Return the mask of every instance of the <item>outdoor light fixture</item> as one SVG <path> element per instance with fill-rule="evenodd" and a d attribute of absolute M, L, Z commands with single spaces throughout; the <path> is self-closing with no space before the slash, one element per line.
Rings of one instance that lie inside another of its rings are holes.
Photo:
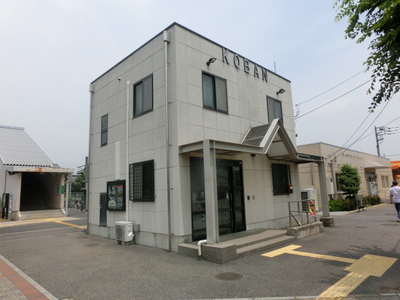
<path fill-rule="evenodd" d="M 217 58 L 214 57 L 210 58 L 206 63 L 208 67 L 210 64 L 215 62 L 217 60 L 215 59 Z"/>
<path fill-rule="evenodd" d="M 276 92 L 277 95 L 285 93 L 285 90 L 281 88 L 280 90 Z"/>

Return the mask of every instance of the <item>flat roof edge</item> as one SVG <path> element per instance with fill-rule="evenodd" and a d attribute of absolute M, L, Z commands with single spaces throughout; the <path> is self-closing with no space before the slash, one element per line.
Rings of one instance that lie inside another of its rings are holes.
<path fill-rule="evenodd" d="M 238 54 L 237 52 L 230 50 L 232 49 L 227 48 L 220 44 L 194 31 L 176 22 L 173 22 L 173 23 L 154 36 L 135 50 L 128 55 L 116 64 L 103 73 L 90 83 L 91 85 L 113 69 L 122 63 L 134 54 L 153 40 L 164 32 L 164 31 L 176 26 L 180 27 L 198 36 L 214 44 L 224 48 L 236 54 Z M 284 77 L 278 74 L 273 71 L 258 64 L 251 60 L 246 58 L 248 61 L 262 68 L 273 74 L 290 83 L 291 81 Z"/>

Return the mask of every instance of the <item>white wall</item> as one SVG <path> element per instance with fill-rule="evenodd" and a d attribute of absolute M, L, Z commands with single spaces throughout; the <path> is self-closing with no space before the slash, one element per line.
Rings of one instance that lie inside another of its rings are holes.
<path fill-rule="evenodd" d="M 250 128 L 256 126 L 268 123 L 267 110 L 267 95 L 281 100 L 284 114 L 284 126 L 295 145 L 294 125 L 290 82 L 268 71 L 268 82 L 262 80 L 259 65 L 260 79 L 243 71 L 243 67 L 237 68 L 233 65 L 232 56 L 230 65 L 222 61 L 222 47 L 178 26 L 168 29 L 171 35 L 171 41 L 168 46 L 168 92 L 170 115 L 170 143 L 172 234 L 186 239 L 191 233 L 191 214 L 189 168 L 189 156 L 179 154 L 179 145 L 210 139 L 239 143 Z M 162 237 L 167 234 L 167 221 L 168 215 L 167 202 L 166 165 L 164 51 L 163 35 L 159 35 L 135 52 L 94 82 L 93 87 L 90 127 L 90 176 L 89 199 L 90 203 L 89 220 L 95 232 L 112 237 L 112 229 L 115 221 L 124 220 L 126 214 L 118 212 L 108 212 L 108 225 L 111 229 L 96 229 L 99 223 L 99 201 L 101 192 L 106 192 L 106 182 L 118 179 L 126 179 L 126 164 L 155 159 L 155 186 L 156 198 L 154 202 L 148 203 L 129 202 L 129 219 L 135 224 L 140 224 L 141 233 L 138 237 L 143 244 L 156 245 L 160 243 L 165 247 L 165 241 Z M 271 166 L 266 156 L 257 156 L 254 160 L 260 160 L 263 165 L 260 169 L 248 154 L 234 158 L 244 160 L 245 189 L 247 194 L 255 195 L 257 201 L 246 203 L 246 214 L 249 226 L 258 226 L 267 219 L 273 220 L 285 217 L 287 197 L 273 197 L 272 192 Z M 202 91 L 202 71 L 227 79 L 229 115 L 209 110 L 203 108 Z M 132 116 L 133 84 L 153 73 L 153 111 L 136 118 Z M 108 145 L 101 148 L 100 141 L 101 116 L 108 113 L 109 120 Z M 129 158 L 127 163 L 125 145 L 127 81 L 130 81 L 129 90 Z M 254 187 L 247 177 L 262 178 L 260 186 Z M 120 142 L 120 159 L 115 160 L 116 142 Z M 206 61 L 212 56 L 218 60 L 207 68 Z M 276 93 L 281 87 L 287 91 L 278 97 Z M 296 180 L 296 166 L 292 164 L 293 180 Z M 120 175 L 114 173 L 116 169 L 120 171 Z M 114 166 L 119 160 L 119 167 Z"/>

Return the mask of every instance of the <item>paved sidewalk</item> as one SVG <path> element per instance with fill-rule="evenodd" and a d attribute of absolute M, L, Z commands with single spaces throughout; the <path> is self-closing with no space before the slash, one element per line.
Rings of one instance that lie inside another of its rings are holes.
<path fill-rule="evenodd" d="M 57 298 L 52 295 L 45 289 L 29 277 L 10 262 L 7 259 L 0 255 L 0 300 L 48 300 L 57 300 Z"/>
<path fill-rule="evenodd" d="M 301 288 L 310 289 L 302 283 L 301 277 L 321 278 L 327 281 L 342 274 L 342 265 L 315 261 L 305 262 L 293 256 L 261 262 L 260 255 L 245 258 L 223 265 L 217 265 L 142 246 L 122 247 L 115 246 L 112 240 L 84 234 L 75 227 L 69 227 L 75 229 L 67 234 L 66 231 L 35 236 L 31 230 L 29 237 L 23 236 L 18 240 L 10 239 L 0 245 L 3 254 L 31 276 L 52 291 L 53 295 L 28 276 L 6 258 L 0 254 L 0 300 L 47 299 L 51 300 L 122 299 L 192 299 L 215 300 L 229 299 L 244 300 L 329 300 L 316 296 L 294 296 L 316 294 L 315 289 L 307 293 Z M 357 258 L 366 253 L 394 257 L 398 257 L 399 233 L 394 208 L 388 204 L 369 208 L 361 214 L 345 212 L 331 214 L 336 217 L 334 228 L 327 228 L 325 233 L 297 241 L 305 251 L 311 251 L 320 254 Z M 336 299 L 349 300 L 400 300 L 400 290 L 385 290 L 378 287 L 398 287 L 398 272 L 392 268 L 384 281 L 368 294 L 361 295 L 370 291 L 361 289 L 350 296 Z M 223 272 L 237 272 L 245 275 L 241 281 L 230 282 L 215 280 L 215 274 Z M 16 247 L 26 244 L 28 237 L 31 251 L 28 260 L 22 253 L 15 253 Z M 26 222 L 0 223 L 0 227 L 10 231 L 3 236 L 12 237 L 12 226 L 27 224 Z M 318 274 L 314 274 L 305 269 L 296 277 L 290 276 L 292 271 L 297 274 L 298 270 L 308 266 L 316 272 L 315 264 L 320 265 Z M 272 297 L 277 290 L 286 291 L 281 297 Z M 236 297 L 228 298 L 231 289 L 235 289 Z M 371 278 L 364 287 L 375 283 L 376 278 Z M 261 289 L 257 298 L 251 289 Z M 45 229 L 44 225 L 34 232 L 39 234 Z M 74 221 L 72 215 L 69 220 L 63 220 L 64 224 Z M 59 264 L 58 268 L 53 269 L 54 262 Z M 388 283 L 389 275 L 394 279 Z M 195 275 L 192 271 L 193 267 L 197 270 Z M 271 297 L 259 297 L 267 294 Z M 250 292 L 243 293 L 242 289 Z M 217 291 L 211 293 L 207 290 Z M 290 280 L 290 285 L 285 284 Z"/>

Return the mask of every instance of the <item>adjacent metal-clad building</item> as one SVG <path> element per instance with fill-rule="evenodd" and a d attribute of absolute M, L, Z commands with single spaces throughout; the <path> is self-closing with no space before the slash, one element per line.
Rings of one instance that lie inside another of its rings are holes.
<path fill-rule="evenodd" d="M 22 127 L 0 126 L 0 188 L 2 191 L 2 205 L 4 209 L 2 217 L 14 220 L 18 220 L 22 219 L 21 212 L 55 210 L 59 210 L 61 216 L 62 210 L 64 206 L 64 197 L 61 187 L 65 185 L 66 175 L 72 175 L 74 169 L 61 168 L 51 159 L 29 135 Z M 5 215 L 5 208 L 7 208 L 7 215 Z"/>

